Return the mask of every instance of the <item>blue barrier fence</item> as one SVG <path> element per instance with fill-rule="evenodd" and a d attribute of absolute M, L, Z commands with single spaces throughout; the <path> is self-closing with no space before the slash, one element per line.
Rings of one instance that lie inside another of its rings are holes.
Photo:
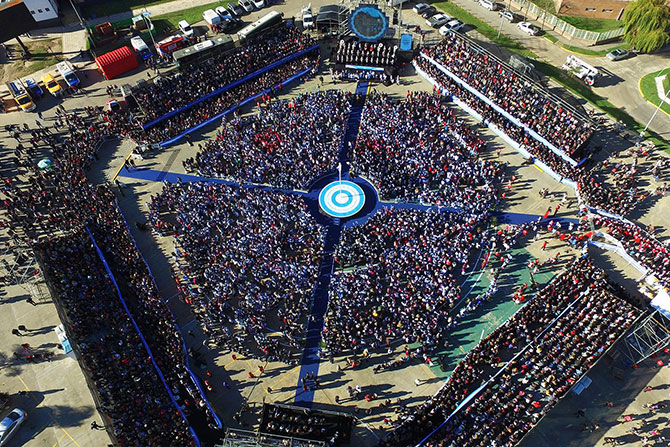
<path fill-rule="evenodd" d="M 293 60 L 319 48 L 319 44 L 316 44 L 273 63 L 249 74 L 231 83 L 217 89 L 180 108 L 167 113 L 154 120 L 142 125 L 142 128 L 145 130 L 165 120 L 183 112 L 201 103 L 206 100 L 219 95 L 247 81 L 263 74 L 273 69 L 292 61 Z"/>
<path fill-rule="evenodd" d="M 161 142 L 160 146 L 164 148 L 173 144 L 182 139 L 185 135 L 199 130 L 221 119 L 225 115 L 231 113 L 237 109 L 260 97 L 269 93 L 272 89 L 276 89 L 280 85 L 286 85 L 306 75 L 312 71 L 312 68 L 308 68 L 292 76 L 277 84 L 262 91 L 257 94 L 250 97 L 222 112 L 193 127 L 186 130 L 182 133 L 168 140 Z"/>
<path fill-rule="evenodd" d="M 180 334 L 181 344 L 185 361 L 185 367 L 190 376 L 202 399 L 205 403 L 211 414 L 219 430 L 223 428 L 223 424 L 211 405 L 206 396 L 199 379 L 191 369 L 188 363 L 188 354 L 184 340 Z M 148 273 L 157 291 L 158 289 L 157 283 L 147 261 L 140 251 L 135 239 L 132 235 L 127 221 L 118 204 L 118 201 L 115 200 L 115 205 L 119 213 L 124 222 L 126 229 L 138 255 L 145 265 Z M 171 316 L 177 331 L 181 334 L 181 330 L 167 304 L 166 307 Z"/>
<path fill-rule="evenodd" d="M 434 66 L 460 85 L 483 101 L 514 124 L 521 127 L 525 130 L 536 140 L 544 145 L 561 158 L 573 166 L 577 166 L 578 162 L 573 159 L 560 149 L 559 149 L 549 142 L 535 131 L 523 123 L 503 109 L 491 101 L 488 97 L 471 86 L 452 73 L 445 67 L 426 54 L 421 53 L 422 57 L 434 65 Z"/>
<path fill-rule="evenodd" d="M 86 230 L 95 248 L 97 253 L 105 268 L 116 290 L 120 300 L 137 333 L 141 340 L 161 381 L 164 385 L 169 396 L 181 417 L 186 423 L 188 426 L 188 421 L 182 411 L 164 377 L 160 369 L 156 363 L 150 348 L 129 309 L 122 295 L 119 287 L 104 255 L 98 245 L 90 229 L 86 225 Z M 197 447 L 201 446 L 200 442 L 194 429 L 189 424 L 189 430 L 197 446 Z"/>

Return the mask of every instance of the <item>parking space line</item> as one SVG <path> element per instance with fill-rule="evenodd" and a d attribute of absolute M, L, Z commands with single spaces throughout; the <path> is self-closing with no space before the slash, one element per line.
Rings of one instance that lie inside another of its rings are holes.
<path fill-rule="evenodd" d="M 70 439 L 77 447 L 81 447 L 75 439 L 71 436 L 67 430 L 61 427 L 61 429 Z"/>
<path fill-rule="evenodd" d="M 56 447 L 66 436 L 66 434 L 63 434 L 58 440 L 58 441 L 53 444 L 52 447 Z"/>
<path fill-rule="evenodd" d="M 25 382 L 21 377 L 20 375 L 18 376 L 17 376 L 20 381 L 24 387 L 25 391 L 29 392 L 31 391 Z"/>

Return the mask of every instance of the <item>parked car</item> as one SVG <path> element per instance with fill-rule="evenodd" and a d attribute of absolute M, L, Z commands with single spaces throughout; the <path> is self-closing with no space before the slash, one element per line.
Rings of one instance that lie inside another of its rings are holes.
<path fill-rule="evenodd" d="M 244 15 L 245 11 L 237 4 L 232 2 L 229 2 L 226 7 L 226 8 L 232 16 L 234 16 L 238 17 Z"/>
<path fill-rule="evenodd" d="M 302 20 L 303 28 L 305 29 L 309 29 L 314 28 L 315 24 L 314 22 L 314 18 L 312 13 L 311 4 L 310 4 L 305 8 L 303 8 L 301 12 L 302 16 Z"/>
<path fill-rule="evenodd" d="M 178 26 L 182 33 L 188 38 L 190 38 L 194 36 L 194 30 L 189 23 L 185 20 L 180 20 L 182 21 L 178 22 Z"/>
<path fill-rule="evenodd" d="M 437 10 L 434 6 L 430 6 L 420 15 L 425 19 L 427 19 L 431 17 L 436 14 L 437 14 Z"/>
<path fill-rule="evenodd" d="M 514 23 L 520 20 L 520 16 L 507 9 L 506 9 L 499 12 L 499 16 L 504 19 L 512 23 Z"/>
<path fill-rule="evenodd" d="M 426 24 L 434 28 L 438 28 L 450 21 L 453 19 L 449 16 L 443 13 L 438 13 L 426 20 Z"/>
<path fill-rule="evenodd" d="M 431 6 L 425 3 L 419 3 L 413 7 L 413 11 L 418 14 L 420 15 L 424 13 L 427 9 L 431 8 Z"/>
<path fill-rule="evenodd" d="M 517 24 L 517 27 L 521 30 L 532 36 L 539 34 L 540 30 L 538 27 L 528 22 L 521 22 Z"/>
<path fill-rule="evenodd" d="M 239 0 L 238 2 L 239 6 L 243 8 L 247 13 L 252 12 L 254 9 L 254 7 L 250 0 Z"/>
<path fill-rule="evenodd" d="M 479 4 L 485 8 L 491 11 L 494 11 L 498 9 L 499 5 L 495 2 L 491 0 L 479 0 Z"/>
<path fill-rule="evenodd" d="M 46 73 L 40 78 L 48 91 L 54 96 L 61 96 L 63 92 L 62 88 L 58 82 L 54 78 L 51 74 Z"/>
<path fill-rule="evenodd" d="M 628 50 L 621 48 L 617 49 L 615 49 L 610 52 L 606 54 L 606 58 L 612 61 L 618 61 L 626 58 L 631 54 Z"/>
<path fill-rule="evenodd" d="M 27 417 L 27 413 L 19 408 L 14 408 L 0 423 L 0 446 L 4 446 L 8 445 L 9 441 L 16 433 Z"/>
<path fill-rule="evenodd" d="M 265 3 L 264 0 L 251 0 L 252 4 L 258 9 L 261 9 L 265 7 Z"/>
<path fill-rule="evenodd" d="M 452 19 L 444 25 L 443 26 L 439 28 L 439 32 L 441 35 L 445 35 L 452 31 L 455 32 L 461 30 L 465 25 L 464 23 L 457 19 Z"/>

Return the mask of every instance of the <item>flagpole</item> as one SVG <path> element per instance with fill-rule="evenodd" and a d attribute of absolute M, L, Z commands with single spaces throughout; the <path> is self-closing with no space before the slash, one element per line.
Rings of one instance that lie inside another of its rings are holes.
<path fill-rule="evenodd" d="M 342 185 L 341 172 L 342 168 L 341 163 L 338 163 L 338 175 L 339 179 L 340 193 L 342 190 Z"/>

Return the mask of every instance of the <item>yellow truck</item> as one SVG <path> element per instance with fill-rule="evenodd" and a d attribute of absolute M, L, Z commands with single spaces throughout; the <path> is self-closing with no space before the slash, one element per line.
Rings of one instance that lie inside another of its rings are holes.
<path fill-rule="evenodd" d="M 31 96 L 23 84 L 21 80 L 16 80 L 14 81 L 10 81 L 6 84 L 9 91 L 12 96 L 21 109 L 25 111 L 31 111 L 35 110 L 36 106 Z"/>

